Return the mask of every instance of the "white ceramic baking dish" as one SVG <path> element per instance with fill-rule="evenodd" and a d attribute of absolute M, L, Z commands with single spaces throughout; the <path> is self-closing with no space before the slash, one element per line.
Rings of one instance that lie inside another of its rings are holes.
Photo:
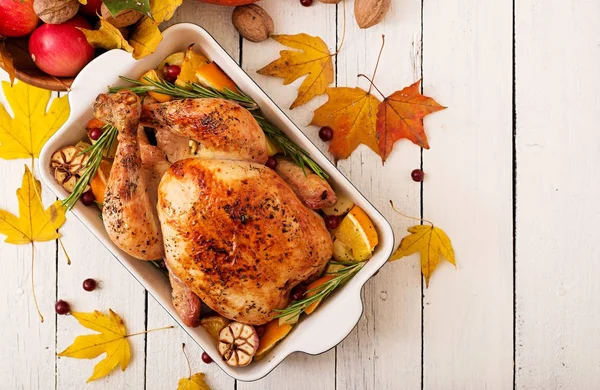
<path fill-rule="evenodd" d="M 225 71 L 245 93 L 253 98 L 260 106 L 266 118 L 282 130 L 297 144 L 309 152 L 314 160 L 329 173 L 332 185 L 338 190 L 350 196 L 371 218 L 379 234 L 379 243 L 373 256 L 365 267 L 345 286 L 331 296 L 312 314 L 302 319 L 292 332 L 263 359 L 243 368 L 231 368 L 218 358 L 214 360 L 231 377 L 244 381 L 252 381 L 264 377 L 291 353 L 299 351 L 311 354 L 320 354 L 340 343 L 351 331 L 357 323 L 363 311 L 361 289 L 370 277 L 385 264 L 392 251 L 394 243 L 393 231 L 387 221 L 329 161 L 206 31 L 200 27 L 189 23 L 183 23 L 172 26 L 163 32 L 163 40 L 154 54 L 137 61 L 123 50 L 113 50 L 102 54 L 86 66 L 75 79 L 69 97 L 71 113 L 65 124 L 45 145 L 39 159 L 41 175 L 46 185 L 61 199 L 68 195 L 55 181 L 49 166 L 53 152 L 63 146 L 75 143 L 85 137 L 85 125 L 92 116 L 92 104 L 98 94 L 107 92 L 107 86 L 123 84 L 117 76 L 122 75 L 137 79 L 147 70 L 154 68 L 167 56 L 175 52 L 184 51 L 191 42 Z M 86 226 L 155 298 L 193 339 L 212 357 L 218 356 L 215 342 L 202 327 L 189 328 L 181 323 L 172 305 L 168 279 L 152 265 L 129 256 L 116 247 L 110 240 L 94 207 L 86 207 L 79 203 L 73 208 L 73 214 L 83 222 Z"/>

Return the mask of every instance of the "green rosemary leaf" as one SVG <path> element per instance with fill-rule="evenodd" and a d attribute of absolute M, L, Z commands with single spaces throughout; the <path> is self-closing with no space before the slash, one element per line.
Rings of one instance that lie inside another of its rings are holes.
<path fill-rule="evenodd" d="M 280 310 L 274 310 L 279 313 L 274 318 L 288 317 L 288 316 L 292 317 L 300 314 L 308 307 L 315 302 L 326 299 L 329 295 L 339 287 L 345 284 L 365 266 L 366 262 L 362 262 L 358 263 L 344 263 L 349 265 L 330 275 L 335 275 L 333 278 L 322 284 L 305 292 L 305 294 L 310 293 L 314 294 L 297 301 L 293 302 L 284 309 Z M 330 264 L 338 264 L 342 262 L 331 261 Z"/>
<path fill-rule="evenodd" d="M 96 173 L 105 152 L 111 150 L 112 146 L 116 139 L 118 134 L 117 128 L 111 125 L 105 125 L 103 128 L 103 132 L 98 141 L 80 153 L 85 154 L 89 154 L 89 158 L 80 178 L 75 185 L 72 193 L 61 202 L 68 210 L 72 209 L 86 189 Z"/>

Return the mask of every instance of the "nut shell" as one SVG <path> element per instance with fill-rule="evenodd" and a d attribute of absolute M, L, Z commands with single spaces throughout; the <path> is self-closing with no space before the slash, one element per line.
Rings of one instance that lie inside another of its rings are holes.
<path fill-rule="evenodd" d="M 251 363 L 259 345 L 259 338 L 255 328 L 251 325 L 244 324 L 237 322 L 232 322 L 223 328 L 219 335 L 219 339 L 218 350 L 224 361 L 229 365 L 233 367 L 239 367 L 246 366 Z"/>
<path fill-rule="evenodd" d="M 389 10 L 391 5 L 391 0 L 355 0 L 354 9 L 355 18 L 359 27 L 365 29 L 377 24 L 381 21 Z"/>
<path fill-rule="evenodd" d="M 80 5 L 77 0 L 33 0 L 33 9 L 37 16 L 44 22 L 48 24 L 61 24 L 71 19 L 77 14 Z"/>
<path fill-rule="evenodd" d="M 255 42 L 261 42 L 269 38 L 274 30 L 274 24 L 272 19 L 268 13 L 261 7 L 255 4 L 248 4 L 250 5 L 239 6 L 234 9 L 232 16 L 232 23 L 241 36 L 250 41 Z"/>
<path fill-rule="evenodd" d="M 107 22 L 111 24 L 118 29 L 132 25 L 139 21 L 143 16 L 143 14 L 134 10 L 124 10 L 120 12 L 115 16 L 112 15 L 104 3 L 101 6 L 101 15 Z"/>

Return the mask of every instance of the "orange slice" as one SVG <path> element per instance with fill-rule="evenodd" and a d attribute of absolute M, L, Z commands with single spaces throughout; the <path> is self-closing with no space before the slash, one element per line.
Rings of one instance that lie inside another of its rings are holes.
<path fill-rule="evenodd" d="M 265 331 L 262 337 L 260 337 L 259 346 L 257 350 L 255 355 L 254 360 L 257 361 L 261 359 L 279 342 L 288 335 L 291 330 L 292 330 L 293 326 L 289 324 L 280 325 L 278 319 L 274 319 L 265 325 Z"/>
<path fill-rule="evenodd" d="M 335 238 L 351 249 L 353 257 L 359 261 L 364 261 L 371 257 L 373 251 L 378 242 L 378 235 L 370 219 L 364 211 L 358 206 L 354 206 L 342 221 L 339 226 L 335 234 Z"/>
<path fill-rule="evenodd" d="M 201 319 L 200 324 L 209 334 L 214 340 L 219 340 L 219 336 L 222 329 L 226 327 L 231 321 L 219 315 L 212 315 Z"/>
<path fill-rule="evenodd" d="M 188 83 L 197 82 L 196 74 L 196 70 L 200 67 L 209 63 L 210 62 L 206 57 L 201 54 L 197 53 L 193 50 L 193 45 L 190 45 L 187 50 L 184 57 L 183 61 L 181 65 L 181 71 L 175 83 L 177 85 L 182 87 L 186 87 Z"/>
<path fill-rule="evenodd" d="M 146 77 L 154 81 L 160 81 L 161 79 L 154 69 L 146 72 L 139 80 L 144 84 L 149 85 L 150 83 L 145 79 Z M 152 91 L 148 91 L 149 95 L 159 102 L 165 102 L 169 101 L 173 99 L 173 97 L 168 95 L 159 93 Z"/>
<path fill-rule="evenodd" d="M 275 144 L 271 139 L 267 137 L 266 139 L 267 149 L 268 156 L 273 156 L 279 153 L 281 153 L 284 151 L 278 146 L 280 145 Z"/>
<path fill-rule="evenodd" d="M 309 291 L 316 288 L 333 279 L 337 275 L 325 275 L 307 286 L 307 290 L 306 297 L 310 297 L 316 294 L 319 291 Z M 315 311 L 317 307 L 318 307 L 322 300 L 319 300 L 314 302 L 303 311 L 308 315 Z"/>
<path fill-rule="evenodd" d="M 223 72 L 215 62 L 212 62 L 208 64 L 202 65 L 197 69 L 195 74 L 197 79 L 202 85 L 206 86 L 211 87 L 217 90 L 222 91 L 226 88 L 232 91 L 237 91 L 237 87 L 235 83 Z"/>
<path fill-rule="evenodd" d="M 104 198 L 106 190 L 106 185 L 110 174 L 111 166 L 110 162 L 106 160 L 102 160 L 97 171 L 95 175 L 90 182 L 90 186 L 95 198 L 98 203 L 104 203 Z"/>

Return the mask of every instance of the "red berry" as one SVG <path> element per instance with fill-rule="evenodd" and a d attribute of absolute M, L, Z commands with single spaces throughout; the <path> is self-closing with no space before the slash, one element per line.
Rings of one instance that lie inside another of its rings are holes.
<path fill-rule="evenodd" d="M 319 131 L 319 136 L 322 141 L 330 141 L 333 137 L 333 131 L 331 127 L 325 126 L 326 127 L 322 127 Z"/>
<path fill-rule="evenodd" d="M 90 292 L 96 289 L 97 284 L 95 280 L 91 278 L 87 278 L 89 279 L 84 280 L 83 285 L 83 289 L 86 291 Z"/>
<path fill-rule="evenodd" d="M 56 302 L 55 306 L 55 310 L 57 314 L 62 315 L 66 314 L 70 312 L 70 307 L 68 303 L 63 300 L 60 300 Z"/>
<path fill-rule="evenodd" d="M 304 7 L 308 7 L 312 5 L 313 1 L 314 0 L 300 0 L 301 5 L 306 6 Z"/>
<path fill-rule="evenodd" d="M 272 169 L 275 169 L 277 166 L 277 159 L 272 156 L 270 156 L 265 164 L 268 167 Z"/>
<path fill-rule="evenodd" d="M 165 66 L 163 70 L 163 75 L 165 79 L 166 80 L 172 83 L 174 83 L 179 75 L 181 71 L 181 70 L 180 66 L 176 65 L 165 65 Z"/>
<path fill-rule="evenodd" d="M 340 221 L 339 217 L 334 215 L 330 215 L 325 218 L 325 223 L 327 228 L 331 230 L 336 229 L 339 225 Z"/>
<path fill-rule="evenodd" d="M 102 129 L 98 128 L 94 128 L 90 130 L 88 136 L 89 134 L 90 139 L 95 141 L 99 139 L 101 136 L 103 132 L 102 133 Z"/>
<path fill-rule="evenodd" d="M 259 338 L 263 336 L 265 332 L 266 329 L 264 325 L 260 325 L 258 326 L 254 326 L 254 327 Z"/>
<path fill-rule="evenodd" d="M 90 205 L 94 204 L 95 198 L 95 197 L 92 191 L 90 190 L 88 190 L 88 191 L 82 194 L 81 199 L 82 203 L 86 206 L 90 206 Z"/>
<path fill-rule="evenodd" d="M 416 169 L 411 172 L 411 176 L 412 180 L 416 182 L 420 182 L 423 181 L 424 177 L 424 172 L 420 169 Z"/>
<path fill-rule="evenodd" d="M 303 286 L 296 286 L 292 291 L 291 298 L 294 302 L 295 301 L 302 299 L 306 291 L 306 288 Z"/>
<path fill-rule="evenodd" d="M 209 364 L 213 362 L 213 359 L 205 352 L 203 352 L 201 357 L 204 363 Z"/>

